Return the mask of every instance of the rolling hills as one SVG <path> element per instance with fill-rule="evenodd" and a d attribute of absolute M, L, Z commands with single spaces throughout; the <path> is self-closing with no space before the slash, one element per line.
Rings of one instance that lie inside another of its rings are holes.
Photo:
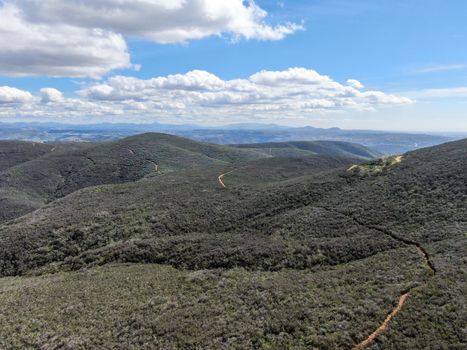
<path fill-rule="evenodd" d="M 75 143 L 73 147 L 61 145 L 55 146 L 50 145 L 30 144 L 31 149 L 41 148 L 55 151 L 45 153 L 40 156 L 34 157 L 35 153 L 26 150 L 27 157 L 33 158 L 0 172 L 0 199 L 3 209 L 0 220 L 7 220 L 24 214 L 38 208 L 46 203 L 71 193 L 81 188 L 96 185 L 128 182 L 137 180 L 151 174 L 216 164 L 228 164 L 232 162 L 260 158 L 264 156 L 255 152 L 202 143 L 163 134 L 144 134 L 112 142 L 99 144 Z M 8 148 L 5 152 L 11 152 Z"/>
<path fill-rule="evenodd" d="M 270 124 L 252 123 L 227 125 L 214 127 L 209 127 L 197 125 L 175 125 L 154 123 L 150 124 L 124 124 L 112 123 L 81 125 L 75 125 L 55 123 L 0 123 L 0 139 L 7 139 L 50 142 L 66 142 L 79 141 L 98 142 L 114 140 L 146 132 L 155 132 L 172 134 L 200 141 L 221 144 L 240 144 L 300 141 L 313 141 L 326 140 L 356 143 L 366 146 L 381 153 L 391 155 L 431 146 L 466 137 L 465 133 L 460 133 L 447 135 L 436 135 L 368 130 L 347 130 L 338 128 L 292 127 Z"/>
<path fill-rule="evenodd" d="M 41 156 L 51 151 L 54 146 L 48 144 L 28 142 L 18 141 L 0 141 L 0 172 L 6 169 L 19 164 L 32 160 Z"/>
<path fill-rule="evenodd" d="M 144 173 L 146 156 L 126 181 L 87 184 L 31 213 L 0 225 L 0 307 L 7 311 L 0 316 L 0 347 L 7 348 L 30 346 L 42 347 L 73 346 L 84 349 L 102 346 L 108 348 L 303 349 L 349 349 L 365 340 L 396 306 L 401 295 L 409 292 L 407 302 L 386 331 L 370 344 L 371 349 L 408 349 L 463 348 L 466 341 L 463 331 L 465 316 L 465 267 L 467 216 L 467 139 L 407 153 L 393 159 L 362 161 L 362 156 L 371 152 L 353 145 L 300 143 L 214 148 L 209 145 L 158 135 L 157 151 L 164 145 L 164 159 L 155 159 L 172 171 Z M 98 147 L 113 147 L 111 153 L 127 157 L 129 145 L 135 154 L 144 154 L 131 138 Z M 99 164 L 107 160 L 98 158 L 96 146 L 81 151 Z M 174 159 L 187 166 L 170 168 Z M 199 158 L 185 158 L 187 148 Z M 323 145 L 333 152 L 320 155 Z M 154 135 L 142 135 L 145 145 Z M 226 189 L 217 180 L 222 173 Z"/>
<path fill-rule="evenodd" d="M 276 142 L 253 144 L 246 144 L 232 145 L 235 147 L 253 150 L 263 153 L 268 156 L 277 156 L 288 157 L 314 155 L 318 154 L 323 155 L 357 157 L 364 159 L 370 159 L 380 157 L 383 155 L 382 154 L 361 145 L 347 142 L 329 141 L 294 141 L 292 142 Z"/>
<path fill-rule="evenodd" d="M 3 210 L 0 216 L 0 222 L 14 218 L 34 210 L 49 202 L 62 197 L 82 188 L 104 184 L 113 184 L 135 181 L 149 175 L 160 174 L 184 169 L 201 168 L 213 165 L 222 165 L 263 158 L 271 156 L 253 149 L 248 149 L 203 143 L 165 134 L 149 133 L 130 137 L 113 142 L 97 144 L 78 143 L 59 145 L 44 145 L 32 143 L 15 143 L 24 149 L 24 161 L 19 163 L 0 172 L 0 200 Z M 344 152 L 349 157 L 371 158 L 374 153 L 367 149 L 340 143 L 334 145 L 332 142 L 307 154 L 341 154 L 345 147 L 355 148 L 355 152 Z M 5 147 L 4 155 L 12 153 L 12 147 Z M 45 151 L 41 155 L 36 152 L 41 149 Z"/>

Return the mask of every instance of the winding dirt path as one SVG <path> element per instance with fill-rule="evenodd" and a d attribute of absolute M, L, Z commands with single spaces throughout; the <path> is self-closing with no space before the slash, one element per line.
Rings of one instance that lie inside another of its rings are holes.
<path fill-rule="evenodd" d="M 159 165 L 153 161 L 149 159 L 145 159 L 152 164 L 153 164 L 154 168 L 154 171 L 157 172 L 159 171 Z M 130 155 L 135 156 L 136 154 L 134 150 L 130 148 L 128 148 L 128 151 Z"/>
<path fill-rule="evenodd" d="M 353 215 L 335 210 L 334 208 L 322 207 L 325 210 L 347 216 L 360 226 L 377 231 L 389 236 L 393 239 L 409 246 L 415 247 L 420 254 L 426 267 L 430 272 L 432 277 L 436 275 L 437 270 L 426 249 L 420 243 L 404 237 L 402 237 L 388 229 L 374 225 L 368 224 Z M 425 284 L 413 288 L 403 293 L 399 298 L 397 306 L 392 310 L 381 324 L 364 340 L 352 348 L 352 350 L 363 350 L 370 346 L 378 337 L 389 328 L 391 322 L 402 310 L 409 298 L 415 290 L 423 287 L 427 282 L 423 283 Z"/>
<path fill-rule="evenodd" d="M 366 348 L 372 344 L 379 335 L 386 331 L 389 325 L 392 320 L 402 309 L 404 305 L 408 299 L 412 291 L 410 291 L 400 296 L 398 304 L 386 318 L 380 326 L 370 335 L 366 339 L 356 346 L 351 349 L 354 350 L 362 350 Z"/>
<path fill-rule="evenodd" d="M 224 182 L 223 183 L 224 176 L 227 174 L 221 174 L 220 176 L 219 174 L 218 180 L 219 184 L 224 188 L 226 188 L 226 186 Z"/>
<path fill-rule="evenodd" d="M 423 258 L 427 268 L 431 271 L 432 276 L 436 275 L 437 271 L 435 266 L 425 248 L 418 242 L 400 236 L 387 229 L 378 226 L 366 224 L 361 220 L 352 215 L 340 212 L 330 208 L 323 207 L 323 209 L 344 215 L 350 218 L 359 225 L 370 229 L 378 231 L 406 245 L 415 247 Z M 413 292 L 423 286 L 419 286 L 411 289 L 400 296 L 397 306 L 392 309 L 383 322 L 379 325 L 375 331 L 370 334 L 367 338 L 352 348 L 352 350 L 363 350 L 370 346 L 377 338 L 389 328 L 391 322 L 402 310 L 404 306 Z M 218 175 L 218 182 L 223 188 L 227 188 L 224 182 L 225 176 L 239 169 L 240 168 Z"/>
<path fill-rule="evenodd" d="M 224 178 L 225 176 L 230 174 L 243 168 L 245 168 L 246 167 L 242 167 L 240 168 L 236 168 L 230 171 L 219 175 L 218 178 L 218 182 L 223 188 L 227 188 L 227 187 L 224 182 Z"/>
<path fill-rule="evenodd" d="M 363 350 L 370 346 L 377 338 L 380 335 L 387 330 L 391 322 L 396 316 L 400 312 L 402 311 L 403 307 L 413 292 L 421 286 L 411 289 L 400 296 L 399 300 L 397 305 L 380 325 L 377 329 L 373 332 L 364 340 L 351 349 L 354 350 Z M 427 267 L 433 276 L 435 275 L 437 271 L 433 262 L 432 262 L 428 253 L 420 243 L 400 236 L 387 229 L 372 225 L 368 225 L 355 217 L 354 216 L 341 213 L 353 219 L 357 224 L 380 232 L 391 237 L 392 238 L 407 245 L 416 247 Z"/>

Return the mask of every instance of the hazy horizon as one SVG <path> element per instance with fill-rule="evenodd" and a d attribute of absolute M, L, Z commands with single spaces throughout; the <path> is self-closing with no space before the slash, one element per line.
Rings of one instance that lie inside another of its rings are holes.
<path fill-rule="evenodd" d="M 171 123 L 161 123 L 157 121 L 137 122 L 113 121 L 101 121 L 87 122 L 69 121 L 54 121 L 44 120 L 40 121 L 36 120 L 1 120 L 0 124 L 23 124 L 40 125 L 55 124 L 67 126 L 81 126 L 104 125 L 131 125 L 135 126 L 144 125 L 154 125 L 158 124 L 162 126 L 193 126 L 203 128 L 221 129 L 224 127 L 247 126 L 251 125 L 253 130 L 265 127 L 296 128 L 305 128 L 307 127 L 319 129 L 338 129 L 352 131 L 360 130 L 365 131 L 370 131 L 394 133 L 405 133 L 424 134 L 422 133 L 437 135 L 455 135 L 465 137 L 467 137 L 467 131 L 451 130 L 432 130 L 428 129 L 410 130 L 386 129 L 366 128 L 350 128 L 333 126 L 325 127 L 321 127 L 309 124 L 305 125 L 291 125 L 283 124 L 279 122 L 263 123 L 250 122 L 238 123 L 212 124 L 192 123 L 179 123 L 175 122 Z"/>
<path fill-rule="evenodd" d="M 16 0 L 0 1 L 0 40 L 6 43 L 0 53 L 0 121 L 47 121 L 80 124 L 111 122 L 220 125 L 250 122 L 328 128 L 430 132 L 467 132 L 466 100 L 467 96 L 467 50 L 463 44 L 467 38 L 464 15 L 467 11 L 466 1 L 450 0 L 441 4 L 438 0 L 354 1 L 332 0 L 182 1 L 97 1 L 71 2 Z"/>

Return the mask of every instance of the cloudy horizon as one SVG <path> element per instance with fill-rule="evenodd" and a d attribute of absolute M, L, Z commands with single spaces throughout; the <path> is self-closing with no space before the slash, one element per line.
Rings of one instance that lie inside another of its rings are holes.
<path fill-rule="evenodd" d="M 357 0 L 351 5 L 339 0 L 318 1 L 164 0 L 84 0 L 80 1 L 32 0 L 0 0 L 0 39 L 4 45 L 0 53 L 0 122 L 33 121 L 76 123 L 117 122 L 138 123 L 157 122 L 161 123 L 215 125 L 255 122 L 285 125 L 412 131 L 467 131 L 466 103 L 467 99 L 467 50 L 457 45 L 467 34 L 459 18 L 451 16 L 449 28 L 438 29 L 444 14 L 467 8 L 461 1 L 450 1 L 449 9 L 440 10 L 438 1 L 428 0 L 422 9 L 418 0 L 372 3 L 366 0 Z M 445 46 L 428 61 L 424 54 L 428 38 L 434 47 Z M 436 13 L 437 22 L 431 23 L 422 19 Z M 414 8 L 421 14 L 419 19 L 409 19 Z M 375 38 L 386 33 L 384 40 Z M 405 13 L 392 12 L 393 7 Z M 398 28 L 389 28 L 391 21 Z"/>

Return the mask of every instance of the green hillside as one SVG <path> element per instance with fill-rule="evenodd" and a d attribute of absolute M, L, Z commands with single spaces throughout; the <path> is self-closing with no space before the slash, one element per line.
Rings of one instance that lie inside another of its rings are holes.
<path fill-rule="evenodd" d="M 0 141 L 0 172 L 4 170 L 22 163 L 32 160 L 41 156 L 51 151 L 54 147 L 53 145 L 38 143 L 18 141 Z"/>
<path fill-rule="evenodd" d="M 96 185 L 128 182 L 140 179 L 148 175 L 165 173 L 175 170 L 209 166 L 215 164 L 228 164 L 262 157 L 264 156 L 253 151 L 236 149 L 223 146 L 202 143 L 164 134 L 142 134 L 110 143 L 92 144 L 82 144 L 78 147 L 56 146 L 50 149 L 54 151 L 0 172 L 0 201 L 4 209 L 0 217 L 0 222 L 19 216 L 38 208 L 49 202 L 83 188 Z M 9 147 L 4 153 L 9 152 Z"/>
<path fill-rule="evenodd" d="M 366 257 L 382 250 L 391 249 L 400 245 L 397 241 L 375 229 L 370 225 L 390 226 L 411 238 L 434 239 L 429 231 L 453 221 L 459 222 L 465 217 L 464 194 L 465 161 L 461 149 L 462 141 L 407 154 L 402 162 L 376 175 L 360 175 L 347 170 L 348 166 L 334 171 L 317 168 L 308 160 L 308 175 L 290 173 L 282 182 L 264 175 L 269 170 L 243 164 L 236 167 L 217 166 L 178 172 L 123 185 L 103 186 L 84 189 L 51 204 L 1 229 L 3 239 L 11 239 L 7 245 L 18 244 L 18 271 L 10 272 L 15 274 L 66 257 L 75 264 L 97 260 L 140 261 L 143 251 L 145 261 L 170 264 L 188 268 L 246 267 L 268 269 L 313 267 L 316 263 L 336 264 Z M 218 184 L 218 174 L 231 172 L 224 180 L 229 186 L 226 191 Z M 37 248 L 38 257 L 23 249 L 25 240 Z M 257 177 L 252 184 L 241 181 L 243 174 L 248 178 Z M 262 249 L 268 250 L 268 259 L 262 259 Z M 24 255 L 28 257 L 26 267 L 19 257 Z M 226 247 L 212 251 L 213 244 Z M 440 204 L 447 206 L 443 211 L 437 210 Z M 361 225 L 354 217 L 369 224 Z M 441 230 L 438 239 L 445 238 Z"/>
<path fill-rule="evenodd" d="M 252 144 L 245 144 L 233 145 L 238 148 L 255 150 L 270 156 L 276 156 L 289 157 L 311 155 L 315 154 L 334 156 L 343 156 L 356 157 L 368 160 L 382 156 L 382 154 L 378 152 L 358 144 L 346 142 L 332 141 L 296 141 L 292 142 L 275 142 Z"/>
<path fill-rule="evenodd" d="M 82 149 L 57 151 L 38 158 L 0 173 L 0 186 L 16 188 L 31 194 L 35 194 L 50 200 L 61 197 L 81 188 L 101 184 L 120 183 L 138 180 L 157 171 L 165 172 L 196 167 L 201 167 L 216 164 L 225 164 L 258 158 L 262 156 L 252 151 L 232 149 L 228 147 L 201 143 L 163 134 L 143 134 L 114 142 L 98 144 Z"/>
<path fill-rule="evenodd" d="M 273 349 L 349 349 L 365 340 L 395 308 L 401 296 L 407 295 L 407 301 L 390 326 L 370 347 L 376 349 L 401 349 L 462 348 L 465 343 L 463 336 L 466 276 L 463 261 L 467 247 L 465 239 L 467 232 L 467 162 L 465 156 L 467 139 L 405 154 L 398 158 L 359 163 L 360 159 L 338 156 L 320 156 L 252 159 L 258 153 L 248 153 L 250 160 L 226 159 L 204 166 L 168 172 L 121 184 L 98 185 L 76 191 L 12 222 L 0 225 L 0 291 L 0 307 L 7 311 L 0 316 L 0 347 L 54 347 L 71 344 L 78 348 L 117 347 L 122 343 L 134 348 Z"/>
<path fill-rule="evenodd" d="M 68 152 L 85 148 L 91 146 L 91 143 L 79 143 L 75 142 L 51 144 L 33 142 L 17 141 L 6 141 L 0 140 L 0 172 L 5 170 L 41 157 L 49 153 L 65 151 Z"/>
<path fill-rule="evenodd" d="M 148 176 L 160 175 L 169 172 L 185 169 L 203 168 L 215 165 L 225 165 L 268 157 L 267 155 L 254 149 L 247 149 L 203 143 L 165 134 L 149 133 L 130 137 L 113 142 L 96 144 L 74 144 L 53 146 L 53 151 L 0 172 L 0 201 L 4 209 L 0 216 L 0 222 L 24 215 L 54 200 L 86 187 L 105 184 L 115 184 L 135 181 Z M 7 148 L 5 154 L 11 149 Z"/>

